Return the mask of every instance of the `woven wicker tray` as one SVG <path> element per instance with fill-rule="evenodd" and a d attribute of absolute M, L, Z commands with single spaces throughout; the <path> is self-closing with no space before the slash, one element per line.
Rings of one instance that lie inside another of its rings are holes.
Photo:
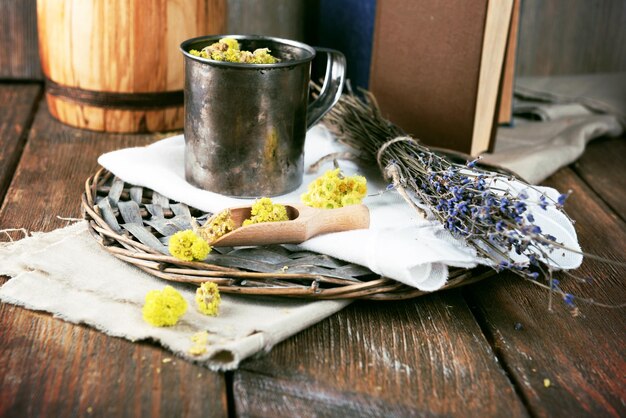
<path fill-rule="evenodd" d="M 324 299 L 352 298 L 383 300 L 395 300 L 413 298 L 427 293 L 375 274 L 365 267 L 345 262 L 325 255 L 307 251 L 292 251 L 280 245 L 240 248 L 215 248 L 204 262 L 185 262 L 170 256 L 167 250 L 168 237 L 180 230 L 189 229 L 192 216 L 202 223 L 210 214 L 171 200 L 149 189 L 126 184 L 104 169 L 100 170 L 87 180 L 82 200 L 82 208 L 91 233 L 100 244 L 114 256 L 164 280 L 197 284 L 208 281 L 217 283 L 221 292 L 230 293 Z M 451 269 L 448 283 L 441 289 L 448 289 L 475 282 L 493 274 L 492 270 L 482 269 Z"/>

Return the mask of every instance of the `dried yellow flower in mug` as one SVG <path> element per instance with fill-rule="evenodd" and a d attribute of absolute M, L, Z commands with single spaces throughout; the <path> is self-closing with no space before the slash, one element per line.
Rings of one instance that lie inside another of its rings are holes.
<path fill-rule="evenodd" d="M 249 64 L 273 64 L 281 61 L 270 54 L 271 51 L 267 48 L 258 48 L 252 52 L 241 50 L 239 42 L 233 38 L 223 38 L 216 42 L 204 48 L 200 51 L 196 50 L 189 50 L 190 54 L 198 57 L 220 61 Z"/>

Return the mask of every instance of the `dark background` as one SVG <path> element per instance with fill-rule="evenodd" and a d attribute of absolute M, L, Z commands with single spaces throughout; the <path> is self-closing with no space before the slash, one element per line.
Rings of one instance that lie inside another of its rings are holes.
<path fill-rule="evenodd" d="M 626 71 L 626 0 L 522 0 L 517 67 L 517 76 Z M 314 45 L 333 47 L 342 51 L 348 56 L 348 76 L 354 83 L 365 87 L 369 74 L 369 62 L 376 0 L 265 0 L 252 2 L 241 0 L 225 0 L 234 14 L 228 17 L 228 27 L 240 32 L 247 27 L 249 31 L 298 38 Z M 36 0 L 0 0 L 0 79 L 42 80 L 37 48 L 36 15 Z M 254 27 L 260 16 L 265 25 Z M 284 19 L 297 20 L 291 24 L 285 23 Z M 278 25 L 267 20 L 276 18 Z"/>

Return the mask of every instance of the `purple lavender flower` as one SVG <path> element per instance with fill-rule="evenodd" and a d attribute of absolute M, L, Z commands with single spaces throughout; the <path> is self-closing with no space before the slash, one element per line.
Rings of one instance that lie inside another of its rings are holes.
<path fill-rule="evenodd" d="M 503 197 L 500 201 L 500 208 L 501 212 L 506 213 L 507 211 L 508 205 L 510 204 L 509 200 L 505 197 Z"/>
<path fill-rule="evenodd" d="M 479 159 L 478 158 L 471 161 L 467 162 L 466 167 L 470 168 L 474 168 Z"/>

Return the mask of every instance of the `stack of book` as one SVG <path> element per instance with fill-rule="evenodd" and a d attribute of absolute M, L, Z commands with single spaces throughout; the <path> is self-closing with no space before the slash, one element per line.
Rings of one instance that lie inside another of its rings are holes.
<path fill-rule="evenodd" d="M 383 115 L 407 132 L 427 145 L 454 150 L 473 155 L 492 149 L 497 125 L 511 122 L 511 112 L 520 0 L 448 0 L 444 2 L 437 0 L 379 0 L 377 4 L 369 85 L 379 102 Z"/>

